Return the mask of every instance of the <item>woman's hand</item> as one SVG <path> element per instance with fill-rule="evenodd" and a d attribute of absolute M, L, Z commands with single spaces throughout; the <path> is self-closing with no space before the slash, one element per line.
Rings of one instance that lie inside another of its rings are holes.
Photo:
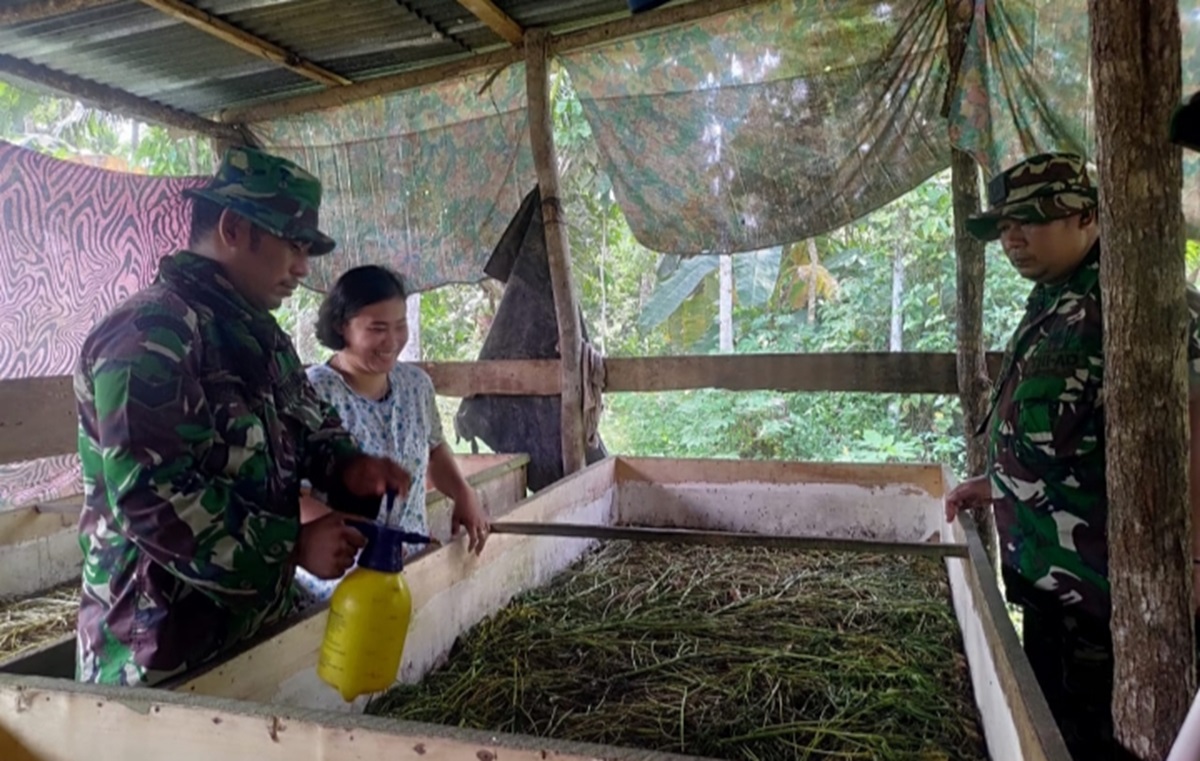
<path fill-rule="evenodd" d="M 469 551 L 481 554 L 489 532 L 489 522 L 480 505 L 474 490 L 467 488 L 463 498 L 455 501 L 452 516 L 452 535 L 457 536 L 460 528 L 464 528 L 468 533 L 469 541 Z"/>

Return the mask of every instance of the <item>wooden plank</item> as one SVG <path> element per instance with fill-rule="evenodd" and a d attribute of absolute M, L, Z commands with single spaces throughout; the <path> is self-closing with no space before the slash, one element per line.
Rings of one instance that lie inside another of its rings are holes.
<path fill-rule="evenodd" d="M 651 392 L 713 388 L 732 390 L 818 391 L 957 394 L 957 375 L 955 355 L 947 353 L 847 353 L 811 354 L 752 354 L 631 358 L 605 358 L 607 392 Z M 990 355 L 989 361 L 998 364 L 1002 355 Z"/>
<path fill-rule="evenodd" d="M 621 358 L 606 358 L 606 392 L 653 392 L 707 388 L 732 390 L 825 391 L 877 393 L 957 393 L 955 355 L 947 353 L 878 353 L 774 354 Z M 71 377 L 65 376 L 0 381 L 0 465 L 75 452 L 77 423 Z M 556 360 L 489 360 L 485 361 L 419 364 L 432 378 L 438 395 L 460 397 L 482 394 L 556 396 L 561 388 L 561 364 Z M 997 374 L 1002 354 L 987 354 L 990 372 Z"/>
<path fill-rule="evenodd" d="M 559 194 L 558 160 L 553 136 L 552 113 L 548 65 L 549 35 L 545 30 L 535 29 L 525 34 L 526 81 L 531 148 L 538 180 L 543 226 L 559 336 L 558 346 L 561 359 L 561 440 L 564 474 L 569 475 L 582 469 L 586 463 L 583 413 L 582 336 L 578 303 L 571 270 L 571 254 L 563 207 Z"/>
<path fill-rule="evenodd" d="M 484 394 L 550 396 L 559 394 L 561 386 L 561 363 L 557 359 L 543 360 L 486 360 L 470 362 L 435 362 L 419 363 L 420 367 L 431 377 L 438 395 L 462 398 Z"/>
<path fill-rule="evenodd" d="M 680 761 L 683 757 L 618 747 L 581 744 L 538 738 L 319 711 L 302 711 L 279 706 L 153 690 L 87 685 L 61 680 L 0 673 L 0 723 L 44 761 L 144 761 L 169 758 L 178 761 L 246 761 L 458 761 L 466 759 L 485 761 L 592 761 L 603 758 L 624 761 Z"/>
<path fill-rule="evenodd" d="M 967 557 L 966 545 L 939 542 L 926 542 L 876 541 L 815 536 L 795 536 L 721 531 L 576 524 L 562 523 L 536 523 L 505 520 L 491 523 L 492 534 L 516 534 L 530 536 L 549 536 L 565 538 L 587 538 L 605 541 L 625 541 L 732 547 L 752 547 L 791 551 L 809 551 L 912 555 L 939 557 Z"/>
<path fill-rule="evenodd" d="M 943 481 L 939 466 L 930 464 L 809 462 L 768 460 L 739 460 L 728 458 L 621 457 L 617 461 L 617 476 L 620 481 L 634 480 L 662 485 L 697 483 L 720 485 L 735 483 L 756 483 L 783 486 L 805 484 L 845 484 L 877 489 L 904 484 L 906 493 L 927 495 L 940 498 L 943 494 Z"/>
<path fill-rule="evenodd" d="M 458 4 L 467 10 L 503 39 L 515 46 L 519 46 L 523 42 L 524 29 L 490 0 L 458 0 Z"/>
<path fill-rule="evenodd" d="M 139 0 L 144 4 L 253 55 L 275 63 L 313 81 L 329 86 L 339 87 L 352 84 L 351 80 L 315 64 L 280 46 L 242 29 L 215 15 L 180 0 Z"/>
<path fill-rule="evenodd" d="M 239 127 L 213 121 L 191 113 L 166 106 L 149 99 L 139 97 L 122 90 L 63 73 L 7 55 L 0 54 L 0 76 L 52 89 L 100 109 L 148 122 L 160 124 L 239 144 L 246 142 L 246 137 Z"/>
<path fill-rule="evenodd" d="M 0 464 L 33 460 L 77 451 L 77 438 L 78 422 L 71 376 L 56 376 L 47 378 L 26 378 L 0 381 Z"/>
<path fill-rule="evenodd" d="M 227 109 L 220 114 L 221 121 L 228 123 L 251 123 L 336 107 L 379 96 L 424 86 L 486 70 L 502 68 L 524 59 L 523 51 L 517 46 L 396 74 L 363 81 L 349 86 L 306 95 L 280 99 L 248 107 Z M 573 51 L 675 26 L 761 3 L 766 0 L 695 0 L 686 4 L 658 9 L 553 37 L 550 42 L 551 52 L 556 54 Z"/>
<path fill-rule="evenodd" d="M 961 513 L 959 520 L 947 528 L 954 541 L 967 543 L 970 561 L 947 564 L 952 600 L 962 636 L 975 699 L 979 708 L 990 756 L 996 759 L 1019 758 L 1028 761 L 1071 761 L 1071 757 L 1010 620 L 1006 606 L 996 583 L 996 576 L 970 515 Z M 953 477 L 948 475 L 947 489 L 953 486 Z"/>

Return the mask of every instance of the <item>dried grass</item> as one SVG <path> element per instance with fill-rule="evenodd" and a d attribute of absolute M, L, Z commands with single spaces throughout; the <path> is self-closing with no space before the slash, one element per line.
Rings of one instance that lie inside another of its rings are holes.
<path fill-rule="evenodd" d="M 26 598 L 0 604 L 0 660 L 4 660 L 53 641 L 75 631 L 79 605 L 80 589 L 77 581 L 56 588 L 41 596 Z"/>

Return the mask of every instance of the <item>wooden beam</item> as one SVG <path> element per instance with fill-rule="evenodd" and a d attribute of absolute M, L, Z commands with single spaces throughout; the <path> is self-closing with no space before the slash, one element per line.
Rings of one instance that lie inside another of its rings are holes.
<path fill-rule="evenodd" d="M 367 99 L 460 77 L 479 71 L 500 68 L 524 60 L 521 48 L 506 48 L 501 50 L 364 81 L 348 86 L 296 97 L 280 99 L 258 105 L 224 110 L 218 117 L 225 123 L 249 123 L 341 106 Z M 663 8 L 553 37 L 550 42 L 551 53 L 557 54 L 608 43 L 624 38 L 698 20 L 733 10 L 760 4 L 766 0 L 698 0 L 685 5 Z"/>
<path fill-rule="evenodd" d="M 11 56 L 0 54 L 0 78 L 22 80 L 30 85 L 47 87 L 65 95 L 90 104 L 97 108 L 151 123 L 156 123 L 239 144 L 247 142 L 245 133 L 235 125 L 223 124 L 97 83 L 25 61 Z"/>
<path fill-rule="evenodd" d="M 561 363 L 557 360 L 487 360 L 471 362 L 441 362 L 419 363 L 420 367 L 431 377 L 438 395 L 462 398 L 478 395 L 518 395 L 551 396 L 559 394 L 561 387 Z"/>
<path fill-rule="evenodd" d="M 1099 219 L 1103 247 L 1099 276 L 1103 311 L 1103 365 L 1108 541 L 1114 663 L 1112 709 L 1115 740 L 1137 759 L 1165 759 L 1190 706 L 1196 683 L 1192 592 L 1194 540 L 1189 501 L 1189 375 L 1184 357 L 1189 337 L 1181 190 L 1183 182 L 1181 150 L 1169 141 L 1169 121 L 1181 98 L 1181 24 L 1177 0 L 1090 0 L 1091 73 L 1095 102 Z"/>
<path fill-rule="evenodd" d="M 458 4 L 467 10 L 503 39 L 515 46 L 520 46 L 523 41 L 524 29 L 490 0 L 458 0 Z"/>
<path fill-rule="evenodd" d="M 26 2 L 0 8 L 0 27 L 6 27 L 29 23 L 114 4 L 118 0 L 30 0 Z"/>
<path fill-rule="evenodd" d="M 879 353 L 779 354 L 621 358 L 606 358 L 606 392 L 657 392 L 712 388 L 739 391 L 902 393 L 956 395 L 956 356 L 949 353 Z M 76 452 L 77 421 L 71 376 L 0 380 L 0 465 Z M 438 395 L 463 398 L 476 395 L 551 396 L 560 394 L 563 368 L 558 360 L 489 360 L 476 362 L 426 363 L 419 364 L 432 378 Z M 986 356 L 990 372 L 996 375 L 1003 355 L 993 352 Z"/>
<path fill-rule="evenodd" d="M 922 393 L 957 394 L 956 355 L 945 353 L 874 353 L 758 354 L 637 358 L 605 358 L 606 392 L 650 392 L 714 388 L 738 391 L 759 390 L 796 391 L 826 391 L 917 394 Z M 998 366 L 1002 355 L 996 354 L 988 358 L 993 367 Z"/>
<path fill-rule="evenodd" d="M 500 521 L 491 523 L 490 533 L 594 539 L 605 541 L 630 541 L 730 547 L 750 547 L 789 551 L 810 551 L 908 555 L 934 557 L 967 557 L 966 544 L 944 543 L 939 540 L 923 542 L 879 541 L 864 539 L 703 530 L 579 524 L 556 522 L 534 522 Z"/>
<path fill-rule="evenodd" d="M 0 381 L 0 465 L 71 453 L 77 451 L 77 413 L 71 376 L 57 376 L 48 378 L 27 378 Z"/>
<path fill-rule="evenodd" d="M 538 180 L 543 225 L 559 335 L 558 347 L 561 358 L 561 429 L 564 475 L 570 475 L 585 466 L 585 434 L 583 417 L 582 340 L 579 309 L 572 276 L 570 248 L 559 191 L 558 161 L 553 137 L 552 108 L 549 80 L 549 35 L 545 30 L 535 29 L 525 34 L 526 81 L 531 147 Z"/>
<path fill-rule="evenodd" d="M 180 0 L 139 0 L 144 4 L 247 52 L 282 66 L 304 77 L 322 84 L 335 87 L 349 85 L 352 81 L 311 62 L 280 46 L 248 32 L 214 15 Z"/>

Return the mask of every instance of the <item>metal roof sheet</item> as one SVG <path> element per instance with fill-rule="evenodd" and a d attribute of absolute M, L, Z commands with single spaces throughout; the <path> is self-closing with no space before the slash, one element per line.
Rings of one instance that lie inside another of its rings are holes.
<path fill-rule="evenodd" d="M 280 65 L 257 56 L 135 0 L 97 1 L 95 6 L 36 21 L 0 28 L 1 54 L 200 115 L 322 89 L 322 85 Z M 306 60 L 349 79 L 359 81 L 505 47 L 507 43 L 455 0 L 193 0 L 193 4 L 249 33 L 276 44 Z M 629 15 L 626 0 L 496 0 L 496 5 L 523 27 L 542 26 L 556 31 L 582 27 Z M 20 4 L 19 0 L 0 0 L 0 10 Z"/>

